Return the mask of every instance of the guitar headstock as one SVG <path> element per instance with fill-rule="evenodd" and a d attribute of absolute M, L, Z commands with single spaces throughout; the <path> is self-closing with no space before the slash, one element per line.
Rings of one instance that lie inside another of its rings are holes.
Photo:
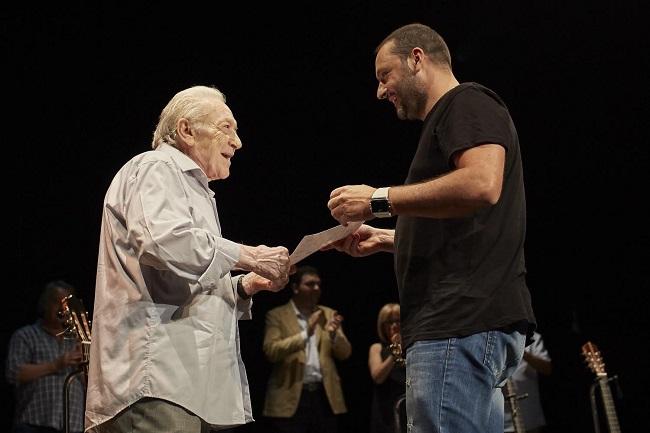
<path fill-rule="evenodd" d="M 62 320 L 65 334 L 72 334 L 76 336 L 82 345 L 89 345 L 91 341 L 91 324 L 82 301 L 78 298 L 71 294 L 61 299 L 61 307 L 59 314 Z"/>
<path fill-rule="evenodd" d="M 603 360 L 600 352 L 595 344 L 589 341 L 582 346 L 582 353 L 589 368 L 599 377 L 605 377 L 608 375 L 605 371 L 605 364 Z"/>

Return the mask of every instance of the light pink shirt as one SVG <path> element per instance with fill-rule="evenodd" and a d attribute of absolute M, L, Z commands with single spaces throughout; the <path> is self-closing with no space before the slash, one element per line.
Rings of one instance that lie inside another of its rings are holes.
<path fill-rule="evenodd" d="M 217 428 L 253 422 L 247 378 L 239 349 L 238 319 L 250 319 L 251 301 L 239 300 L 235 290 L 237 277 L 231 277 L 230 271 L 239 259 L 240 245 L 222 238 L 215 201 L 206 176 L 194 161 L 173 147 L 164 145 L 158 149 L 138 155 L 124 165 L 114 178 L 105 197 L 99 248 L 86 411 L 86 429 L 102 423 L 142 397 L 153 397 L 175 402 Z"/>

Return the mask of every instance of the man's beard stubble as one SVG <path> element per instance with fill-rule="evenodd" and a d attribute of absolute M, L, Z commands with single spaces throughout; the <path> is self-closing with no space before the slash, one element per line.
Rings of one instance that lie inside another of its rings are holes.
<path fill-rule="evenodd" d="M 397 115 L 400 120 L 415 120 L 420 118 L 419 116 L 422 112 L 426 104 L 426 93 L 420 89 L 420 85 L 415 76 L 407 69 L 405 78 L 396 86 L 396 92 L 399 102 L 398 106 L 396 107 Z"/>

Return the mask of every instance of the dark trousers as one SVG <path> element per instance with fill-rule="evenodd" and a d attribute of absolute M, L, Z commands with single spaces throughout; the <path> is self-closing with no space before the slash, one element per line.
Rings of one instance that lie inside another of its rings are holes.
<path fill-rule="evenodd" d="M 189 433 L 208 433 L 210 429 L 209 425 L 199 417 L 186 409 L 174 403 L 165 400 L 145 397 L 137 401 L 106 422 L 94 427 L 89 433 L 147 433 L 151 432 L 162 433 L 174 433 L 178 432 Z"/>
<path fill-rule="evenodd" d="M 324 389 L 321 384 L 316 385 L 311 384 L 303 387 L 301 395 L 296 412 L 293 417 L 287 418 L 280 418 L 274 417 L 269 419 L 270 426 L 273 433 L 336 433 L 337 429 L 337 418 L 332 411 Z"/>

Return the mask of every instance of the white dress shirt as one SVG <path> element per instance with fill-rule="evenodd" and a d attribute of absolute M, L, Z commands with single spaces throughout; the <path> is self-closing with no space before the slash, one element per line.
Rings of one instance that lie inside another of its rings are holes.
<path fill-rule="evenodd" d="M 290 302 L 295 312 L 299 324 L 302 330 L 301 334 L 305 340 L 305 351 L 306 351 L 303 383 L 318 383 L 322 382 L 322 377 L 318 349 L 318 337 L 315 331 L 310 337 L 308 334 L 308 317 L 305 317 L 298 309 L 292 299 Z"/>
<path fill-rule="evenodd" d="M 511 378 L 516 389 L 517 394 L 521 396 L 527 394 L 527 397 L 518 400 L 518 404 L 524 426 L 528 430 L 538 428 L 547 424 L 544 415 L 540 397 L 538 378 L 538 372 L 523 358 Z M 548 361 L 552 361 L 544 345 L 542 337 L 537 331 L 533 336 L 533 343 L 524 350 L 537 357 Z M 504 432 L 510 432 L 514 431 L 509 405 L 506 403 L 504 417 Z"/>
<path fill-rule="evenodd" d="M 195 162 L 178 150 L 168 145 L 163 145 L 156 150 L 137 155 L 122 167 L 111 183 L 104 200 L 95 292 L 86 412 L 86 430 L 104 422 L 142 397 L 160 398 L 180 405 L 217 428 L 253 422 L 247 378 L 240 353 L 237 319 L 250 319 L 251 300 L 239 300 L 235 290 L 237 277 L 231 277 L 230 271 L 239 259 L 240 245 L 222 238 L 213 191 L 209 190 L 207 177 Z"/>

